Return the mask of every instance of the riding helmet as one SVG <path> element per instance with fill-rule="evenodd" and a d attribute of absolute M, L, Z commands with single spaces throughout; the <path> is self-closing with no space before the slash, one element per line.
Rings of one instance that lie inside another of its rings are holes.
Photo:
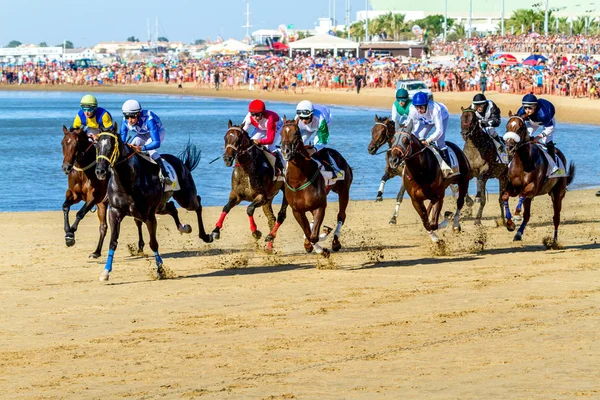
<path fill-rule="evenodd" d="M 307 100 L 302 100 L 304 101 L 299 102 L 296 108 L 296 113 L 299 117 L 304 118 L 308 118 L 312 115 L 314 111 L 314 108 L 313 103 Z"/>
<path fill-rule="evenodd" d="M 250 101 L 249 107 L 248 109 L 250 113 L 260 113 L 264 112 L 266 108 L 264 102 L 258 99 L 257 99 Z"/>
<path fill-rule="evenodd" d="M 538 101 L 537 97 L 531 93 L 526 95 L 525 95 L 522 100 L 522 105 L 525 106 L 533 106 L 537 105 Z"/>
<path fill-rule="evenodd" d="M 407 90 L 402 88 L 396 91 L 396 98 L 399 100 L 403 101 L 408 100 L 409 96 L 409 94 Z"/>
<path fill-rule="evenodd" d="M 93 95 L 87 94 L 81 98 L 80 105 L 82 107 L 87 106 L 85 107 L 90 107 L 97 108 L 98 105 L 97 100 Z"/>
<path fill-rule="evenodd" d="M 480 94 L 475 95 L 473 99 L 473 103 L 474 105 L 483 104 L 487 102 L 487 100 L 484 94 L 478 93 Z"/>
<path fill-rule="evenodd" d="M 140 104 L 137 100 L 130 99 L 125 102 L 122 106 L 122 111 L 124 115 L 127 115 L 139 113 L 143 110 Z"/>
<path fill-rule="evenodd" d="M 428 96 L 426 93 L 422 92 L 417 92 L 413 97 L 412 104 L 415 106 L 425 106 L 427 105 L 429 101 Z"/>

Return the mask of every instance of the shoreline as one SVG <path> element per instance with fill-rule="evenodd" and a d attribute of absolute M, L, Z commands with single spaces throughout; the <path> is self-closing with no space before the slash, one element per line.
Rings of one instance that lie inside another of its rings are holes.
<path fill-rule="evenodd" d="M 354 90 L 320 91 L 314 88 L 306 88 L 304 94 L 290 92 L 287 94 L 283 92 L 248 91 L 244 86 L 241 90 L 228 91 L 224 90 L 217 91 L 205 88 L 195 89 L 192 83 L 184 84 L 183 89 L 178 89 L 176 85 L 167 85 L 163 83 L 146 83 L 139 84 L 100 86 L 95 87 L 67 85 L 50 86 L 30 85 L 0 85 L 0 91 L 8 92 L 13 91 L 41 91 L 108 93 L 122 94 L 127 93 L 208 97 L 216 98 L 245 99 L 261 98 L 267 102 L 271 101 L 295 103 L 308 97 L 313 103 L 381 109 L 391 109 L 393 102 L 393 88 L 362 88 L 360 94 L 356 94 Z M 597 113 L 598 105 L 595 101 L 585 98 L 572 99 L 567 97 L 555 96 L 538 96 L 549 100 L 556 106 L 556 117 L 559 127 L 561 122 L 580 124 L 600 125 L 600 114 Z M 451 113 L 459 114 L 462 107 L 470 106 L 472 98 L 477 92 L 434 92 L 434 98 L 446 105 Z M 522 95 L 502 93 L 494 91 L 488 91 L 485 96 L 497 104 L 502 112 L 502 117 L 507 118 L 509 109 L 515 113 L 520 105 Z"/>

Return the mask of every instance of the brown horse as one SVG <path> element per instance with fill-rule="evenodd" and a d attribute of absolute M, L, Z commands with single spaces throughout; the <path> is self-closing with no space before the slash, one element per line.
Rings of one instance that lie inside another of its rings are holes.
<path fill-rule="evenodd" d="M 339 251 L 342 247 L 339 240 L 342 226 L 346 218 L 346 213 L 353 176 L 352 169 L 340 153 L 332 149 L 324 148 L 312 156 L 322 163 L 327 161 L 329 157 L 333 159 L 340 170 L 345 172 L 345 179 L 335 182 L 332 186 L 328 187 L 320 172 L 321 165 L 309 156 L 303 143 L 297 120 L 287 120 L 283 117 L 284 125 L 281 132 L 281 152 L 287 163 L 285 178 L 285 197 L 292 209 L 295 218 L 303 230 L 305 236 L 304 247 L 307 252 L 314 250 L 328 258 L 329 252 L 326 248 L 322 248 L 317 242 L 325 240 L 329 232 L 322 236 L 319 234 L 325 215 L 327 204 L 327 195 L 331 189 L 339 196 L 339 211 L 337 217 L 337 225 L 332 244 L 333 251 Z M 309 223 L 305 212 L 311 212 L 314 219 L 314 224 Z"/>
<path fill-rule="evenodd" d="M 542 149 L 530 138 L 525 121 L 520 117 L 509 112 L 509 119 L 506 126 L 507 133 L 504 137 L 508 154 L 512 159 L 508 169 L 508 186 L 504 192 L 503 197 L 507 220 L 507 227 L 508 231 L 514 231 L 515 225 L 511 218 L 508 202 L 509 197 L 519 196 L 523 198 L 524 209 L 523 220 L 514 238 L 515 242 L 521 240 L 526 226 L 530 218 L 531 204 L 534 197 L 546 194 L 550 196 L 553 204 L 554 244 L 558 242 L 558 230 L 563 199 L 565 195 L 567 188 L 572 182 L 575 176 L 575 165 L 571 162 L 568 168 L 568 173 L 567 177 L 547 178 L 548 161 Z M 556 154 L 566 167 L 566 158 L 560 150 L 556 147 Z"/>
<path fill-rule="evenodd" d="M 502 219 L 505 224 L 504 204 L 502 196 L 507 184 L 507 175 L 508 167 L 498 159 L 496 147 L 492 139 L 481 127 L 473 109 L 460 107 L 462 111 L 461 120 L 461 135 L 465 141 L 465 145 L 463 151 L 469 162 L 473 177 L 477 178 L 477 190 L 476 199 L 480 204 L 475 223 L 480 224 L 484 207 L 486 203 L 486 186 L 488 179 L 493 178 L 498 179 L 499 183 L 499 198 L 498 198 Z"/>
<path fill-rule="evenodd" d="M 62 207 L 64 215 L 65 244 L 69 247 L 75 245 L 75 233 L 80 222 L 93 207 L 97 205 L 97 214 L 100 224 L 99 230 L 100 234 L 96 250 L 89 257 L 98 258 L 101 254 L 102 245 L 107 231 L 106 213 L 108 202 L 106 195 L 107 189 L 107 181 L 101 181 L 96 177 L 94 167 L 96 163 L 96 152 L 94 146 L 83 129 L 77 129 L 69 130 L 63 125 L 64 136 L 62 140 L 63 163 L 61 168 L 68 177 L 68 187 Z M 86 204 L 76 213 L 76 219 L 73 225 L 69 225 L 69 213 L 71 206 L 83 200 Z"/>
<path fill-rule="evenodd" d="M 374 156 L 383 144 L 387 143 L 389 148 L 391 148 L 395 140 L 395 122 L 388 117 L 379 117 L 375 114 L 375 124 L 372 129 L 372 139 L 368 147 L 368 153 Z M 382 177 L 378 192 L 376 197 L 376 201 L 382 201 L 385 184 L 390 179 L 396 176 L 402 176 L 403 170 L 403 166 L 399 166 L 398 168 L 391 168 L 389 162 L 389 149 L 386 153 L 386 164 L 384 174 Z M 396 224 L 399 210 L 405 191 L 404 185 L 402 183 L 396 198 L 396 204 L 394 213 L 389 222 L 389 224 Z"/>
<path fill-rule="evenodd" d="M 231 189 L 227 203 L 223 208 L 222 213 L 212 233 L 213 239 L 219 239 L 224 219 L 231 209 L 242 201 L 249 201 L 251 205 L 247 206 L 247 213 L 253 238 L 258 239 L 263 235 L 257 228 L 253 215 L 256 208 L 262 206 L 269 223 L 270 233 L 265 239 L 268 243 L 268 250 L 272 249 L 277 230 L 286 218 L 287 202 L 284 196 L 276 221 L 272 207 L 273 198 L 283 189 L 283 180 L 273 180 L 274 172 L 261 147 L 254 144 L 247 132 L 240 127 L 233 125 L 231 120 L 228 120 L 228 129 L 224 137 L 225 145 L 225 151 L 223 158 L 226 166 L 230 167 L 236 159 L 231 179 Z"/>
<path fill-rule="evenodd" d="M 457 210 L 454 216 L 453 228 L 456 233 L 460 232 L 460 213 L 465 201 L 468 189 L 468 185 L 471 175 L 469 163 L 464 154 L 456 145 L 450 142 L 445 143 L 454 151 L 458 160 L 460 174 L 448 178 L 444 178 L 438 161 L 432 150 L 424 146 L 416 136 L 410 133 L 402 132 L 399 137 L 398 143 L 391 148 L 390 167 L 397 167 L 404 162 L 403 183 L 412 201 L 414 207 L 421 218 L 423 225 L 434 243 L 439 241 L 435 232 L 438 228 L 438 220 L 443 205 L 445 190 L 451 184 L 458 184 Z M 425 200 L 430 200 L 428 207 L 424 205 Z"/>

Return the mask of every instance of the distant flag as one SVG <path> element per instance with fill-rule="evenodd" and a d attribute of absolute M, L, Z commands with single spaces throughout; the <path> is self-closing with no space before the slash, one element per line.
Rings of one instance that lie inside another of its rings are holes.
<path fill-rule="evenodd" d="M 287 29 L 294 29 L 294 24 L 289 24 L 287 27 Z"/>

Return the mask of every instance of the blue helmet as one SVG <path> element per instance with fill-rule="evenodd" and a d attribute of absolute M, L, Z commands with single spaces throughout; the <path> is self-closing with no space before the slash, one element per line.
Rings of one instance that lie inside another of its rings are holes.
<path fill-rule="evenodd" d="M 537 97 L 531 93 L 526 95 L 525 95 L 522 100 L 522 105 L 525 106 L 533 106 L 537 105 L 538 101 Z"/>
<path fill-rule="evenodd" d="M 428 96 L 426 93 L 422 92 L 416 92 L 418 93 L 414 94 L 412 102 L 414 106 L 425 106 L 428 104 L 429 100 Z"/>

